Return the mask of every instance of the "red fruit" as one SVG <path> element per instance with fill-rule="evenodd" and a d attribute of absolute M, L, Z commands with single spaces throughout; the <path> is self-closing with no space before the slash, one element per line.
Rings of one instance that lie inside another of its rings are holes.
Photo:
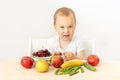
<path fill-rule="evenodd" d="M 25 68 L 31 68 L 33 65 L 34 61 L 31 57 L 27 56 L 25 56 L 21 58 L 21 65 Z"/>
<path fill-rule="evenodd" d="M 51 61 L 52 65 L 56 68 L 58 68 L 64 63 L 64 59 L 60 56 L 53 56 Z"/>
<path fill-rule="evenodd" d="M 92 54 L 87 57 L 87 61 L 90 65 L 94 66 L 98 65 L 98 64 L 100 61 L 99 57 L 96 55 Z"/>

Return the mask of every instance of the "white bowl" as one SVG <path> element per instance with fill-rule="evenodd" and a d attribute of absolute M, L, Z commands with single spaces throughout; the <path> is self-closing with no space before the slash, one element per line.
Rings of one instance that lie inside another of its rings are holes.
<path fill-rule="evenodd" d="M 40 57 L 32 56 L 32 58 L 36 61 L 39 59 L 43 59 L 49 61 L 50 60 L 52 56 L 44 57 Z"/>

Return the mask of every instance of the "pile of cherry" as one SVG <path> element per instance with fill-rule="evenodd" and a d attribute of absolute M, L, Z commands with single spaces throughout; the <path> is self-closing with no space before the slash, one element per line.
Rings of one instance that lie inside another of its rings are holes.
<path fill-rule="evenodd" d="M 42 50 L 39 50 L 35 52 L 32 53 L 32 56 L 37 57 L 46 57 L 51 56 L 51 54 L 46 48 L 45 50 L 41 49 Z"/>

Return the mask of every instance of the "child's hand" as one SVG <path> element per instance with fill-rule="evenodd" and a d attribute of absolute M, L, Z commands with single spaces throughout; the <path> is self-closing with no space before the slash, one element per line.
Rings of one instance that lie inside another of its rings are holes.
<path fill-rule="evenodd" d="M 66 60 L 70 60 L 74 58 L 74 54 L 71 52 L 64 52 L 64 55 Z"/>
<path fill-rule="evenodd" d="M 55 51 L 54 54 L 54 56 L 61 56 L 63 54 L 61 52 L 57 51 Z"/>

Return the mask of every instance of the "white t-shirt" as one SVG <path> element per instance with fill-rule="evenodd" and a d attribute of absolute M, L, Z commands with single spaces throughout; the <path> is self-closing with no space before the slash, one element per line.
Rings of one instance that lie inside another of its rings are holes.
<path fill-rule="evenodd" d="M 57 35 L 53 37 L 48 40 L 47 45 L 48 46 L 46 46 L 49 51 L 53 53 L 55 51 L 59 51 L 63 53 L 66 52 L 72 52 L 73 54 L 77 54 L 79 52 L 84 49 L 84 47 L 82 41 L 78 38 L 74 36 L 71 41 L 69 45 L 65 48 L 64 49 L 60 48 L 59 40 L 59 36 Z"/>

